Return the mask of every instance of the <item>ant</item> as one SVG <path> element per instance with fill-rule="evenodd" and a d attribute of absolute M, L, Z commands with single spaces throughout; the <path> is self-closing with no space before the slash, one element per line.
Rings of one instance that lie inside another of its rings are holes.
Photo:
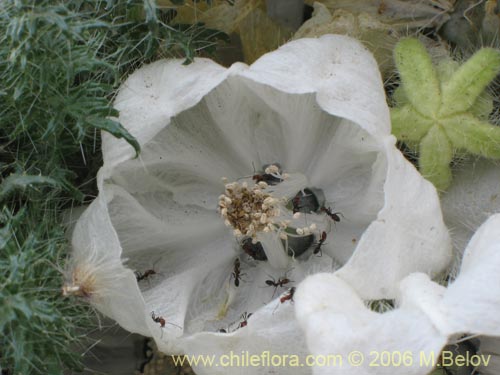
<path fill-rule="evenodd" d="M 291 287 L 286 293 L 281 296 L 279 300 L 280 302 L 280 303 L 276 305 L 275 309 L 273 310 L 273 314 L 281 304 L 285 303 L 286 301 L 290 301 L 291 304 L 295 303 L 293 299 L 296 288 L 297 287 Z"/>
<path fill-rule="evenodd" d="M 154 315 L 156 314 L 152 310 L 151 315 L 152 319 L 157 323 L 159 323 L 162 328 L 165 327 L 166 321 L 163 317 Z"/>
<path fill-rule="evenodd" d="M 297 195 L 292 199 L 293 213 L 294 214 L 300 212 L 300 208 L 301 208 L 300 204 L 301 196 Z"/>
<path fill-rule="evenodd" d="M 234 262 L 234 269 L 231 275 L 231 277 L 234 277 L 234 285 L 239 288 L 241 277 L 242 276 L 246 274 L 242 273 L 241 274 L 240 263 L 239 258 L 236 258 Z"/>
<path fill-rule="evenodd" d="M 166 324 L 169 324 L 179 328 L 181 329 L 183 328 L 173 323 L 167 322 L 166 321 L 163 317 L 155 315 L 154 311 L 151 312 L 151 317 L 154 322 L 159 323 L 161 328 L 164 328 Z M 162 330 L 162 334 L 163 336 L 163 332 Z"/>
<path fill-rule="evenodd" d="M 152 269 L 149 269 L 145 271 L 142 273 L 139 271 L 135 271 L 136 280 L 139 282 L 143 280 L 147 279 L 151 276 L 158 274 L 154 269 L 156 264 L 158 263 L 161 258 L 160 258 L 154 262 L 153 267 Z"/>
<path fill-rule="evenodd" d="M 322 252 L 321 247 L 324 243 L 327 237 L 327 234 L 324 230 L 321 235 L 321 237 L 316 245 L 316 246 L 313 251 L 313 254 L 320 254 L 317 256 L 322 256 Z"/>
<path fill-rule="evenodd" d="M 274 293 L 275 294 L 278 287 L 285 287 L 283 286 L 293 281 L 287 278 L 285 272 L 285 276 L 281 278 L 280 278 L 276 281 L 272 276 L 268 275 L 272 279 L 265 280 L 266 285 L 269 286 L 273 286 L 275 287 L 272 298 L 274 297 Z"/>
<path fill-rule="evenodd" d="M 267 260 L 267 257 L 261 243 L 260 242 L 254 243 L 256 244 L 253 243 L 251 238 L 248 238 L 243 241 L 241 245 L 244 252 L 254 259 L 256 260 L 263 261 Z"/>
<path fill-rule="evenodd" d="M 262 182 L 262 181 L 268 184 L 269 185 L 275 185 L 283 181 L 283 179 L 281 176 L 281 169 L 279 164 L 270 164 L 272 165 L 268 165 L 265 169 L 265 173 L 261 174 L 254 174 L 251 179 L 255 181 L 255 183 Z M 255 168 L 253 165 L 254 170 L 255 172 Z M 266 172 L 269 171 L 269 173 Z"/>
<path fill-rule="evenodd" d="M 326 208 L 323 205 L 320 210 L 321 212 L 325 212 L 334 222 L 340 222 L 340 216 L 343 216 L 342 213 L 338 212 L 332 212 L 331 208 L 330 207 Z"/>
<path fill-rule="evenodd" d="M 295 287 L 291 287 L 287 293 L 280 298 L 280 303 L 283 303 L 289 300 L 291 304 L 292 303 L 294 302 L 293 297 L 296 289 Z"/>
<path fill-rule="evenodd" d="M 319 204 L 315 195 L 308 187 L 304 189 L 299 191 L 292 199 L 292 210 L 294 214 L 298 212 L 309 213 L 315 211 L 319 208 Z"/>
<path fill-rule="evenodd" d="M 242 321 L 239 323 L 238 328 L 242 328 L 246 326 L 247 326 L 248 322 L 247 320 L 251 317 L 252 313 L 250 313 L 244 312 L 241 316 Z"/>
<path fill-rule="evenodd" d="M 150 270 L 147 270 L 143 273 L 142 273 L 138 271 L 135 272 L 136 278 L 136 279 L 138 282 L 148 278 L 149 277 L 158 273 L 152 269 L 148 269 Z"/>

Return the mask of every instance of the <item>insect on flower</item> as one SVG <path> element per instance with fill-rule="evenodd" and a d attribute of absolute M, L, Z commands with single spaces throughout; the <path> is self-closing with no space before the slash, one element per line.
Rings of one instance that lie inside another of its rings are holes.
<path fill-rule="evenodd" d="M 313 251 L 313 255 L 314 253 L 315 255 L 319 253 L 318 257 L 319 256 L 322 256 L 322 252 L 321 247 L 324 243 L 327 237 L 327 233 L 324 231 L 323 231 L 320 238 Z"/>
<path fill-rule="evenodd" d="M 274 286 L 275 289 L 274 290 L 272 297 L 273 298 L 275 294 L 278 287 L 283 287 L 287 284 L 294 281 L 288 279 L 286 275 L 289 271 L 287 271 L 283 277 L 281 277 L 276 281 L 272 276 L 268 275 L 268 276 L 272 278 L 265 281 L 265 282 L 267 286 Z"/>
<path fill-rule="evenodd" d="M 150 270 L 147 270 L 143 273 L 142 273 L 138 271 L 135 272 L 136 277 L 137 281 L 141 281 L 148 278 L 149 277 L 158 273 L 152 269 L 148 269 Z"/>
<path fill-rule="evenodd" d="M 154 312 L 153 310 L 151 313 L 152 320 L 156 322 L 157 323 L 159 323 L 162 328 L 165 327 L 166 321 L 163 317 L 154 315 L 156 314 Z"/>
<path fill-rule="evenodd" d="M 334 222 L 340 222 L 340 216 L 343 216 L 342 213 L 338 212 L 332 212 L 331 208 L 330 207 L 326 208 L 324 207 L 325 206 L 321 207 L 320 211 L 326 213 L 326 215 L 330 217 Z"/>
<path fill-rule="evenodd" d="M 242 321 L 239 324 L 237 328 L 238 329 L 247 326 L 248 322 L 248 319 L 251 317 L 252 313 L 250 313 L 244 312 L 241 316 Z"/>
<path fill-rule="evenodd" d="M 150 269 L 148 269 L 142 273 L 139 271 L 135 271 L 136 280 L 139 282 L 143 280 L 147 279 L 154 275 L 158 275 L 158 271 L 157 273 L 154 268 L 161 258 L 159 258 L 159 259 L 155 261 L 152 268 Z"/>
<path fill-rule="evenodd" d="M 246 239 L 242 241 L 241 246 L 245 253 L 249 255 L 251 257 L 256 260 L 263 261 L 267 260 L 267 257 L 261 243 L 259 242 L 258 242 L 254 244 L 252 240 L 252 238 L 246 238 Z"/>
<path fill-rule="evenodd" d="M 291 287 L 287 293 L 283 295 L 280 299 L 280 302 L 281 304 L 287 301 L 291 301 L 289 302 L 293 303 L 293 298 L 296 288 L 297 287 Z"/>
<path fill-rule="evenodd" d="M 240 265 L 241 266 L 239 258 L 236 258 L 234 262 L 234 267 L 231 277 L 234 277 L 234 285 L 237 287 L 239 287 L 241 276 L 246 275 L 243 273 L 241 273 Z"/>
<path fill-rule="evenodd" d="M 264 182 L 270 185 L 275 185 L 283 181 L 283 177 L 281 171 L 280 165 L 276 163 L 266 166 L 263 174 L 255 174 L 251 177 L 256 183 L 260 182 Z"/>
<path fill-rule="evenodd" d="M 178 325 L 170 322 L 168 322 L 161 316 L 157 316 L 152 310 L 151 315 L 151 317 L 154 322 L 159 323 L 161 328 L 164 328 L 166 324 L 169 324 L 174 326 L 180 329 L 182 329 L 183 328 Z"/>

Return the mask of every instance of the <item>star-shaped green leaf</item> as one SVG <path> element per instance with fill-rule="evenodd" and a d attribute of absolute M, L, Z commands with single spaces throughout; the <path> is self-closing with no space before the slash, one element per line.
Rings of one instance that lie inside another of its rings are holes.
<path fill-rule="evenodd" d="M 467 62 L 460 66 L 451 59 L 445 60 L 434 66 L 423 44 L 416 39 L 408 38 L 399 42 L 395 49 L 395 62 L 401 78 L 401 85 L 395 93 L 396 105 L 391 111 L 392 131 L 395 136 L 419 152 L 419 167 L 422 174 L 440 190 L 444 190 L 450 185 L 452 177 L 450 163 L 458 151 L 495 159 L 500 158 L 500 128 L 487 122 L 488 116 L 493 107 L 492 100 L 485 89 L 500 71 L 500 51 L 490 48 L 484 48 L 475 53 Z"/>

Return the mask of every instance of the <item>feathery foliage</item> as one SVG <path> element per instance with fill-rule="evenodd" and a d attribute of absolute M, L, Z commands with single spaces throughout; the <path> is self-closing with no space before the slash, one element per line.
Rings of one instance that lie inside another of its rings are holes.
<path fill-rule="evenodd" d="M 169 24 L 174 15 L 171 9 L 159 9 L 154 0 L 88 0 L 54 1 L 4 0 L 0 5 L 0 174 L 0 373 L 5 374 L 63 374 L 65 368 L 81 370 L 80 354 L 77 350 L 79 339 L 92 324 L 92 313 L 88 305 L 61 298 L 60 287 L 62 279 L 58 264 L 62 263 L 68 247 L 61 218 L 62 210 L 92 199 L 96 192 L 93 176 L 101 162 L 99 129 L 125 140 L 139 153 L 139 144 L 119 123 L 111 119 L 117 114 L 110 104 L 121 77 L 145 62 L 173 53 L 171 46 L 176 45 L 189 62 L 206 47 L 213 48 L 223 34 L 199 25 L 192 29 L 173 27 Z"/>

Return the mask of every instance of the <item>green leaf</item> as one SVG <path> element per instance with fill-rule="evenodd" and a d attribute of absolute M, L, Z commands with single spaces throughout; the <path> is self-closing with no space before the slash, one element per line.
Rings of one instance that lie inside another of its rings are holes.
<path fill-rule="evenodd" d="M 121 124 L 116 121 L 110 119 L 98 118 L 88 118 L 87 121 L 94 127 L 98 129 L 103 130 L 111 134 L 117 138 L 122 138 L 128 142 L 134 149 L 136 153 L 136 158 L 140 152 L 140 146 L 136 138 L 131 135 Z"/>
<path fill-rule="evenodd" d="M 451 144 L 446 135 L 438 126 L 434 126 L 422 140 L 420 144 L 420 154 L 419 163 L 420 171 L 425 178 L 432 182 L 437 189 L 443 191 L 447 189 L 451 183 L 452 177 L 450 165 L 453 155 L 453 150 Z"/>
<path fill-rule="evenodd" d="M 406 142 L 410 141 L 413 142 L 417 142 L 421 140 L 433 125 L 432 121 L 423 117 L 414 110 L 413 106 L 407 105 L 402 107 L 392 108 L 390 112 L 391 114 L 392 133 L 398 138 L 396 139 Z"/>
<path fill-rule="evenodd" d="M 416 39 L 412 38 L 402 39 L 396 46 L 394 52 L 395 62 L 401 78 L 404 91 L 410 103 L 422 114 L 427 116 L 431 116 L 437 112 L 441 103 L 435 99 L 440 97 L 440 83 L 430 57 L 422 43 Z"/>
<path fill-rule="evenodd" d="M 44 176 L 26 175 L 16 174 L 12 174 L 4 179 L 0 185 L 0 201 L 4 200 L 13 193 L 20 190 L 23 191 L 29 188 L 33 188 L 33 185 L 45 185 L 56 186 L 59 184 L 55 180 L 49 177 Z"/>
<path fill-rule="evenodd" d="M 442 107 L 440 111 L 440 116 L 446 116 L 457 113 L 466 112 L 476 101 L 479 96 L 500 71 L 500 51 L 489 48 L 483 48 L 477 52 L 461 66 L 452 76 L 450 80 L 443 85 L 442 92 Z"/>
<path fill-rule="evenodd" d="M 500 127 L 481 121 L 470 114 L 456 115 L 452 119 L 442 121 L 443 127 L 448 137 L 456 148 L 464 149 L 471 153 L 485 157 L 495 159 L 500 159 Z"/>

